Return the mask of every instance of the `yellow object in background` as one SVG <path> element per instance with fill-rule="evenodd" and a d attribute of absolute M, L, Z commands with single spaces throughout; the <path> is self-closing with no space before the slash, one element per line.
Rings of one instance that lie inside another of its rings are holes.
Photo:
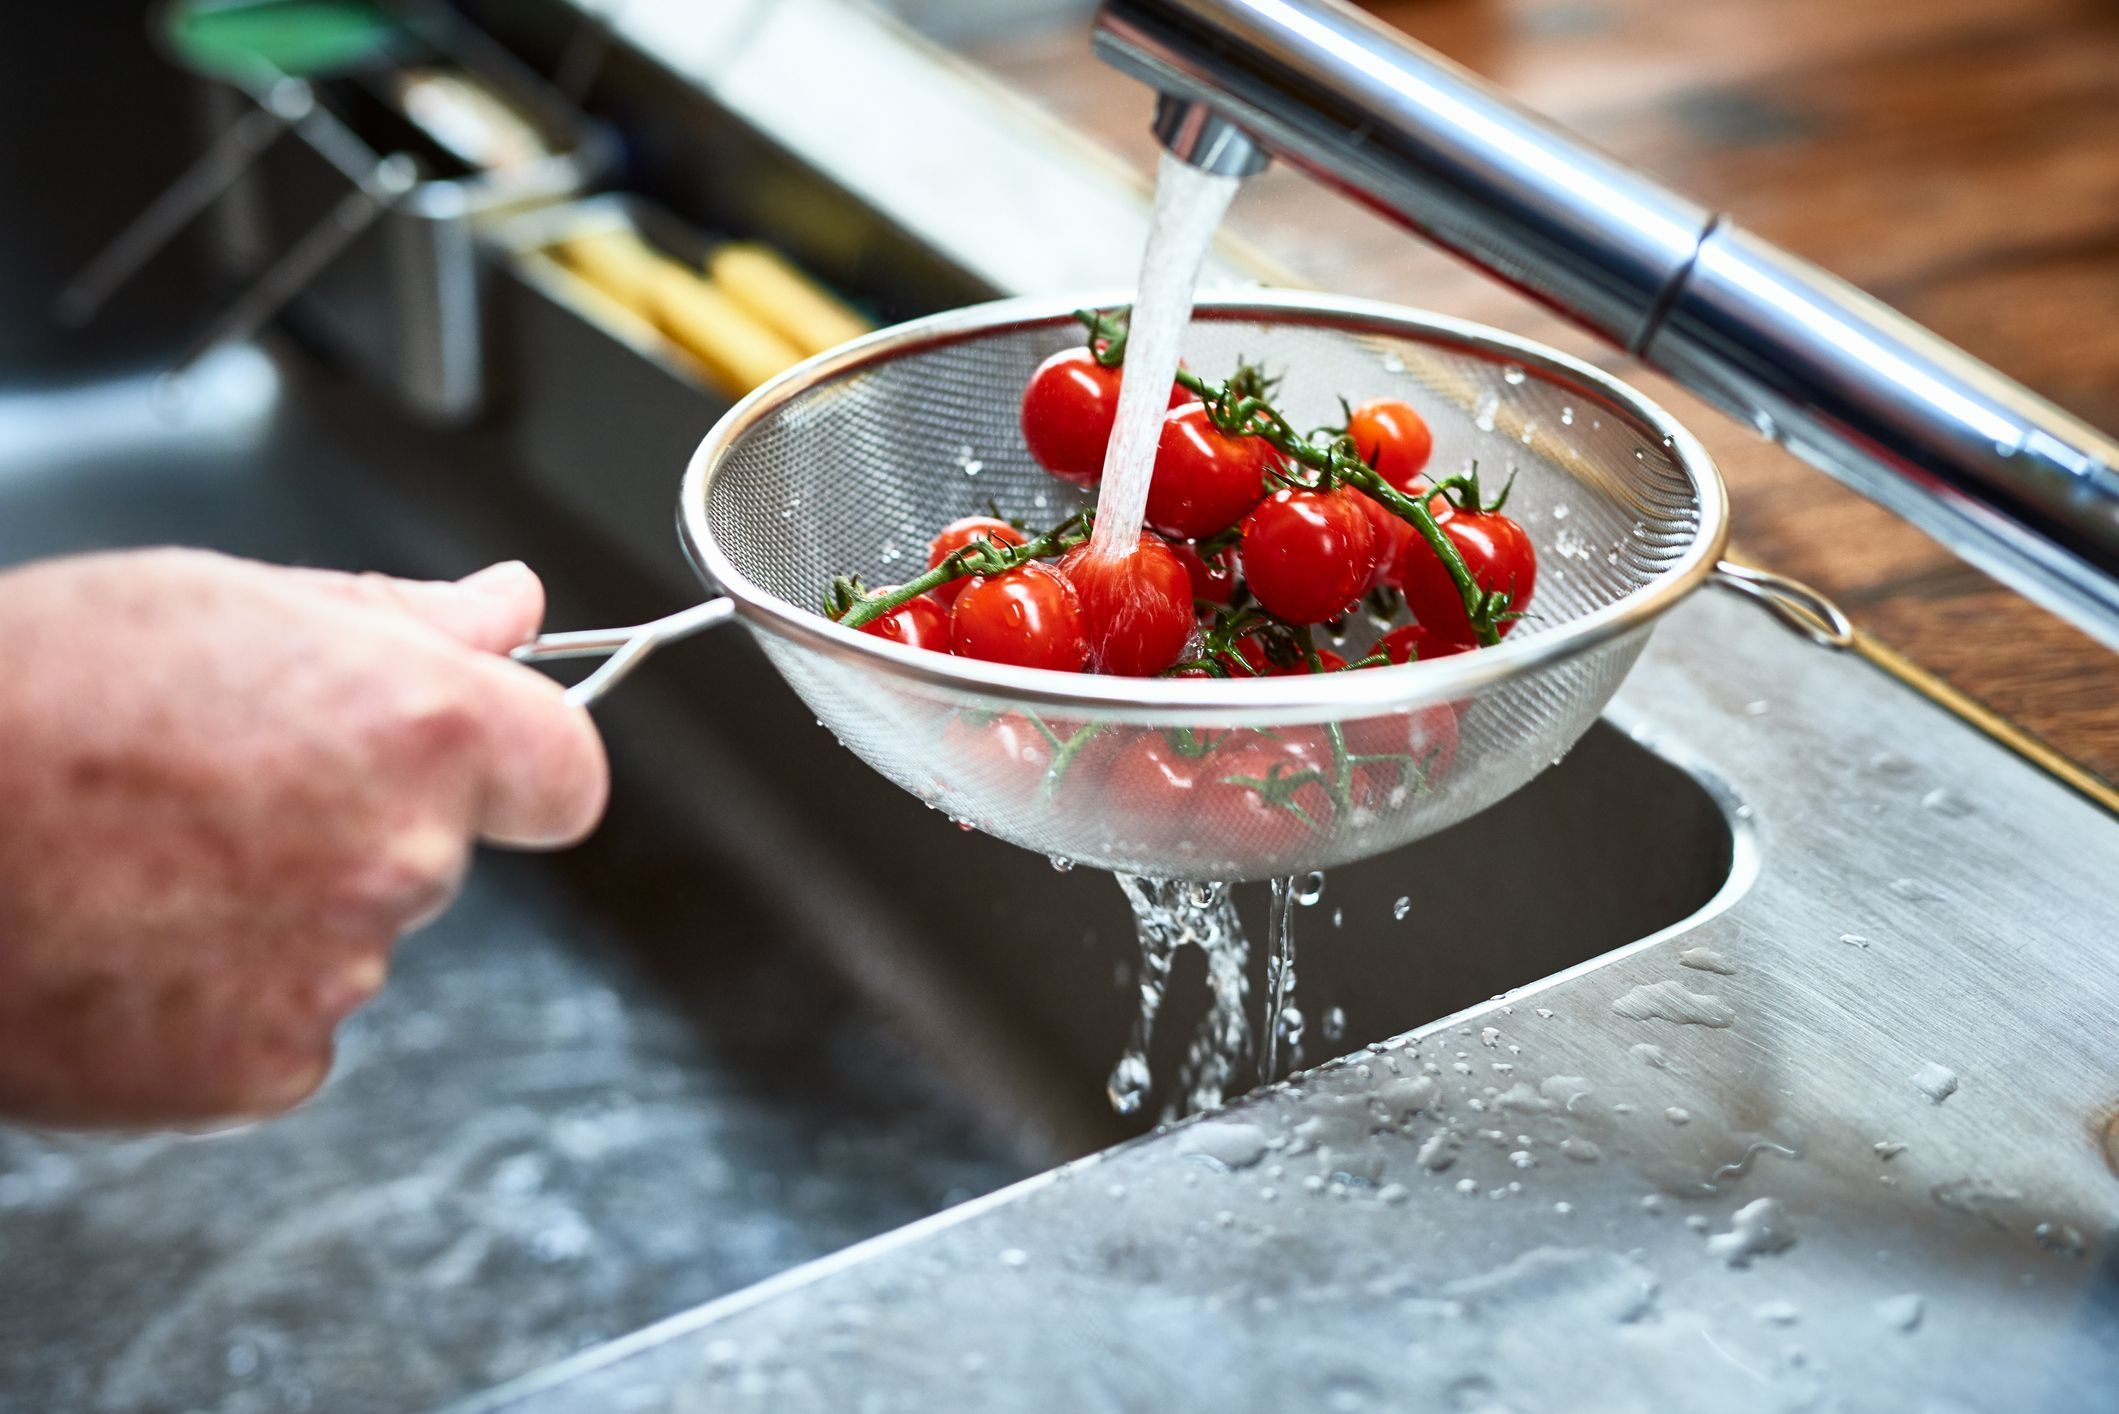
<path fill-rule="evenodd" d="M 715 286 L 681 264 L 658 257 L 646 292 L 649 315 L 664 332 L 699 358 L 728 390 L 741 395 L 804 358 L 803 352 L 749 314 Z"/>
<path fill-rule="evenodd" d="M 667 262 L 628 227 L 613 226 L 568 237 L 551 246 L 551 252 L 588 282 L 644 317 L 650 317 L 646 294 L 657 262 Z"/>
<path fill-rule="evenodd" d="M 773 249 L 752 242 L 722 244 L 711 253 L 705 266 L 710 279 L 733 301 L 807 356 L 818 353 L 872 330 L 872 325 L 825 290 Z"/>
<path fill-rule="evenodd" d="M 574 235 L 551 246 L 552 252 L 584 280 L 648 322 L 695 359 L 724 391 L 738 397 L 803 358 L 804 352 L 752 316 L 699 273 L 656 250 L 630 228 L 615 225 Z"/>

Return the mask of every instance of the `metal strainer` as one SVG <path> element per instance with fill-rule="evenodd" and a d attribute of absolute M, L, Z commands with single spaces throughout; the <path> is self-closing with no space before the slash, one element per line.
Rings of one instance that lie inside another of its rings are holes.
<path fill-rule="evenodd" d="M 1132 679 L 1015 668 L 901 646 L 833 624 L 817 610 L 832 574 L 859 573 L 871 586 L 901 582 L 923 571 L 927 541 L 944 522 L 994 506 L 1039 526 L 1063 519 L 1083 498 L 1036 467 L 1018 429 L 1019 392 L 1040 360 L 1081 340 L 1074 300 L 1014 300 L 952 312 L 878 332 L 800 365 L 749 395 L 708 432 L 681 487 L 680 530 L 698 569 L 725 597 L 633 630 L 548 635 L 520 652 L 525 659 L 612 654 L 573 694 L 591 702 L 657 646 L 732 616 L 750 625 L 776 668 L 845 745 L 898 784 L 957 819 L 1044 854 L 1131 873 L 1196 880 L 1272 877 L 1348 862 L 1424 838 L 1494 804 L 1562 757 L 1594 720 L 1637 658 L 1657 618 L 1707 578 L 1760 598 L 1812 639 L 1844 647 L 1853 631 L 1838 610 L 1801 585 L 1719 561 L 1728 534 L 1725 487 L 1705 450 L 1658 407 L 1585 363 L 1479 326 L 1370 302 L 1270 291 L 1201 300 L 1184 348 L 1189 365 L 1218 377 L 1244 358 L 1284 377 L 1276 401 L 1297 426 L 1338 420 L 1339 400 L 1398 394 L 1422 410 L 1434 432 L 1433 468 L 1453 472 L 1475 459 L 1491 485 L 1514 474 L 1510 510 L 1537 542 L 1541 569 L 1530 613 L 1499 646 L 1434 661 L 1345 673 L 1250 679 Z M 1377 631 L 1351 631 L 1350 659 Z"/>

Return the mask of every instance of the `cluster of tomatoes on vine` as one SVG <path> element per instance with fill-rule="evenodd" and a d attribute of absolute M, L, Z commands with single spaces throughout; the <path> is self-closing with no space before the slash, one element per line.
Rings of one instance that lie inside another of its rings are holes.
<path fill-rule="evenodd" d="M 848 626 L 908 645 L 1020 666 L 1137 676 L 1257 676 L 1356 669 L 1457 653 L 1499 641 L 1529 604 L 1536 580 L 1536 553 L 1522 525 L 1482 498 L 1476 471 L 1435 481 L 1425 475 L 1433 444 L 1428 424 L 1408 402 L 1384 397 L 1346 408 L 1343 425 L 1297 433 L 1271 404 L 1272 383 L 1246 366 L 1220 385 L 1181 369 L 1171 388 L 1139 542 L 1130 553 L 1105 556 L 1092 547 L 1084 514 L 1037 535 L 996 515 L 965 517 L 942 528 L 930 545 L 926 573 L 906 584 L 870 590 L 843 576 L 832 585 L 827 612 Z M 1022 396 L 1021 427 L 1030 453 L 1049 473 L 1081 487 L 1097 485 L 1116 416 L 1126 334 L 1119 318 L 1084 311 L 1087 344 L 1052 356 L 1034 372 Z M 1370 655 L 1354 663 L 1313 641 L 1312 626 L 1345 619 L 1366 600 L 1389 611 L 1401 599 L 1412 620 L 1383 634 Z"/>
<path fill-rule="evenodd" d="M 1168 395 L 1141 537 L 1130 553 L 1104 558 L 1090 546 L 1090 517 L 1080 513 L 1036 535 L 994 513 L 947 524 L 930 543 L 926 572 L 905 584 L 870 590 L 844 575 L 831 584 L 826 612 L 845 625 L 911 646 L 1023 666 L 1141 676 L 1242 677 L 1356 670 L 1454 654 L 1497 642 L 1522 615 L 1535 587 L 1536 555 L 1524 528 L 1482 497 L 1476 473 L 1430 480 L 1431 429 L 1413 406 L 1389 397 L 1347 407 L 1341 425 L 1297 433 L 1273 405 L 1271 381 L 1247 366 L 1219 385 L 1181 369 Z M 1412 711 L 1269 732 L 1163 730 L 1049 719 L 1027 710 L 956 713 L 942 758 L 968 795 L 1032 800 L 1066 782 L 1099 794 L 1108 828 L 1125 851 L 1242 870 L 1299 859 L 1338 823 L 1432 788 L 1458 750 L 1457 713 L 1441 702 Z M 1050 474 L 1087 489 L 1100 482 L 1123 377 L 1124 326 L 1118 318 L 1084 311 L 1088 342 L 1044 361 L 1024 389 L 1020 423 L 1029 452 Z M 1387 625 L 1409 610 L 1355 663 L 1316 641 L 1313 628 L 1350 617 L 1365 602 Z"/>

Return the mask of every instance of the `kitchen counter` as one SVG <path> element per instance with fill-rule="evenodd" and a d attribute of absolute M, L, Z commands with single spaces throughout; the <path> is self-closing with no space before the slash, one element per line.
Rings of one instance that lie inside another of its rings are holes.
<path fill-rule="evenodd" d="M 1334 1064 L 1207 1118 L 1152 1135 L 744 1292 L 460 1408 L 521 1414 L 593 1409 L 1422 1409 L 2056 1411 L 2106 1409 L 2119 1382 L 2119 948 L 2119 838 L 2105 815 L 1860 660 L 1799 644 L 1743 605 L 1702 593 L 1666 621 L 1613 713 L 1681 760 L 1714 762 L 1739 840 L 1730 886 L 1687 925 Z"/>

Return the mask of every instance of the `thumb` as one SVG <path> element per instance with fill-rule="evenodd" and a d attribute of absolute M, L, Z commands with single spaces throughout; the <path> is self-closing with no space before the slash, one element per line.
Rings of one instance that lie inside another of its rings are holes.
<path fill-rule="evenodd" d="M 543 619 L 545 595 L 539 577 L 520 560 L 497 563 L 455 582 L 402 580 L 380 575 L 362 575 L 358 581 L 363 591 L 375 600 L 400 609 L 468 647 L 501 654 L 531 639 Z"/>

